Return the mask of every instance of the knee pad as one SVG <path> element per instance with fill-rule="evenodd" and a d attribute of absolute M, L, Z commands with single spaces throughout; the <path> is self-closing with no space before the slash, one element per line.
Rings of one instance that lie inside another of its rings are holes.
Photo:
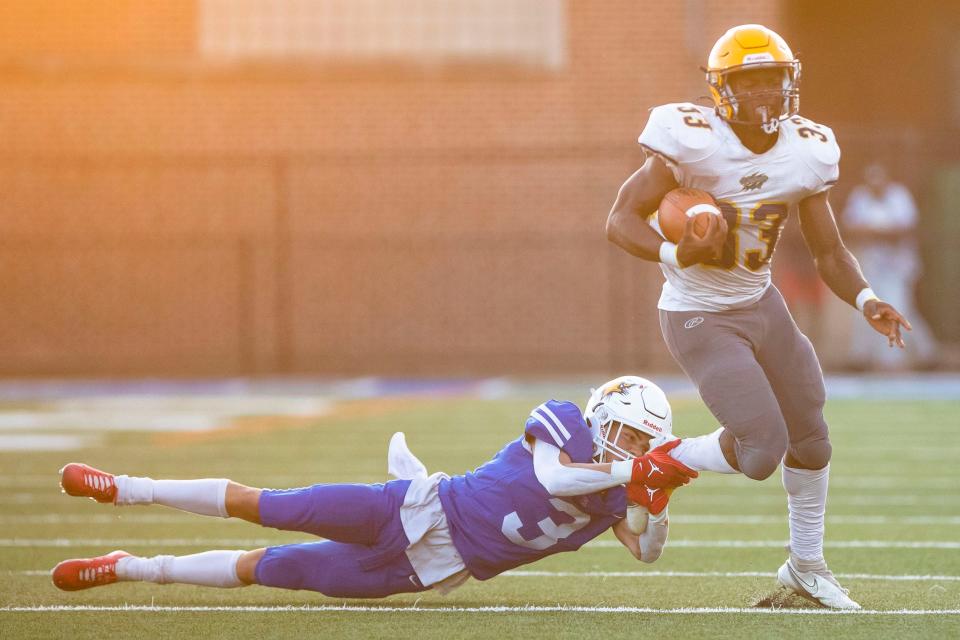
<path fill-rule="evenodd" d="M 811 469 L 820 469 L 826 466 L 831 459 L 832 447 L 829 438 L 829 432 L 827 424 L 823 416 L 822 407 L 812 405 L 802 412 L 797 412 L 789 418 L 789 431 L 791 435 L 791 441 L 789 447 L 790 454 L 806 468 Z"/>
<path fill-rule="evenodd" d="M 751 479 L 761 481 L 766 479 L 774 473 L 782 460 L 783 455 L 777 456 L 762 452 L 755 452 L 757 453 L 747 455 L 738 461 L 742 473 Z"/>
<path fill-rule="evenodd" d="M 826 466 L 830 461 L 832 453 L 832 446 L 826 434 L 823 434 L 800 443 L 791 443 L 790 448 L 791 455 L 808 469 L 821 469 Z"/>
<path fill-rule="evenodd" d="M 738 462 L 741 472 L 746 476 L 755 480 L 764 480 L 773 474 L 781 462 L 787 450 L 787 440 L 784 434 L 774 432 L 765 434 L 764 437 L 755 437 L 738 440 L 736 449 Z"/>

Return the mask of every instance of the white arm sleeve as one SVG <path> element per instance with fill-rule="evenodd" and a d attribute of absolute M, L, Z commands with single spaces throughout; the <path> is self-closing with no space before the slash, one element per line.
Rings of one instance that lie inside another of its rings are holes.
<path fill-rule="evenodd" d="M 665 545 L 668 534 L 668 527 L 667 508 L 662 513 L 656 516 L 650 515 L 646 529 L 639 537 L 639 541 L 641 552 L 641 561 L 647 563 L 653 563 L 659 558 Z"/>
<path fill-rule="evenodd" d="M 544 441 L 536 440 L 533 449 L 533 459 L 535 475 L 544 488 L 553 496 L 573 496 L 590 494 L 629 482 L 632 471 L 632 460 L 615 462 L 612 466 L 612 473 L 566 466 L 560 462 L 560 449 L 553 445 Z"/>

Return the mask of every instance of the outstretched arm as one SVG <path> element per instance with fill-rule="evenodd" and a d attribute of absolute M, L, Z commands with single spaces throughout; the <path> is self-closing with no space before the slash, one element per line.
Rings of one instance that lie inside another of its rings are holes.
<path fill-rule="evenodd" d="M 876 298 L 864 277 L 856 259 L 843 243 L 827 195 L 825 191 L 805 199 L 799 203 L 800 222 L 803 235 L 816 263 L 819 274 L 824 281 L 837 296 L 849 304 L 861 310 L 869 324 L 878 332 L 888 337 L 890 347 L 896 344 L 902 348 L 904 344 L 900 330 L 901 326 L 910 331 L 910 324 L 893 306 Z"/>
<path fill-rule="evenodd" d="M 669 456 L 669 451 L 679 444 L 679 440 L 667 443 L 639 457 L 608 463 L 574 463 L 565 452 L 547 442 L 528 436 L 527 441 L 532 450 L 535 475 L 540 482 L 552 496 L 573 496 L 593 493 L 633 482 L 643 482 L 648 485 L 662 489 L 672 489 L 686 484 L 699 473 Z"/>
<path fill-rule="evenodd" d="M 592 463 L 573 463 L 567 454 L 552 444 L 531 438 L 527 438 L 533 453 L 534 470 L 538 480 L 552 496 L 572 496 L 590 494 L 630 482 L 633 468 L 633 460 L 628 460 L 602 464 Z"/>

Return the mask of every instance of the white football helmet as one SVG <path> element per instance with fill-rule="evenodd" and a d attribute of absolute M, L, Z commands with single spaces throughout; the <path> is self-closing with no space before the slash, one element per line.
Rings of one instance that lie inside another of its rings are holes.
<path fill-rule="evenodd" d="M 621 376 L 606 383 L 597 389 L 593 389 L 584 412 L 584 416 L 591 430 L 594 446 L 594 458 L 601 462 L 631 458 L 635 456 L 615 444 L 624 425 L 650 435 L 650 448 L 652 449 L 677 438 L 672 434 L 672 415 L 670 405 L 664 392 L 655 384 L 644 378 L 636 376 Z"/>

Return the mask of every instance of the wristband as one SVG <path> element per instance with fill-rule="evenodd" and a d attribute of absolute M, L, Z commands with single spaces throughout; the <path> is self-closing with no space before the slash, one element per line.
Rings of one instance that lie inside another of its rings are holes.
<path fill-rule="evenodd" d="M 614 480 L 621 484 L 626 484 L 631 482 L 633 469 L 633 462 L 632 458 L 627 460 L 617 461 L 612 462 L 611 465 L 610 473 Z"/>
<path fill-rule="evenodd" d="M 677 258 L 678 246 L 671 242 L 665 241 L 661 243 L 659 250 L 659 259 L 661 263 L 667 264 L 678 268 L 682 268 Z"/>
<path fill-rule="evenodd" d="M 860 291 L 856 298 L 855 305 L 859 311 L 863 312 L 864 306 L 869 300 L 879 300 L 878 296 L 874 292 L 871 288 L 867 287 Z"/>

